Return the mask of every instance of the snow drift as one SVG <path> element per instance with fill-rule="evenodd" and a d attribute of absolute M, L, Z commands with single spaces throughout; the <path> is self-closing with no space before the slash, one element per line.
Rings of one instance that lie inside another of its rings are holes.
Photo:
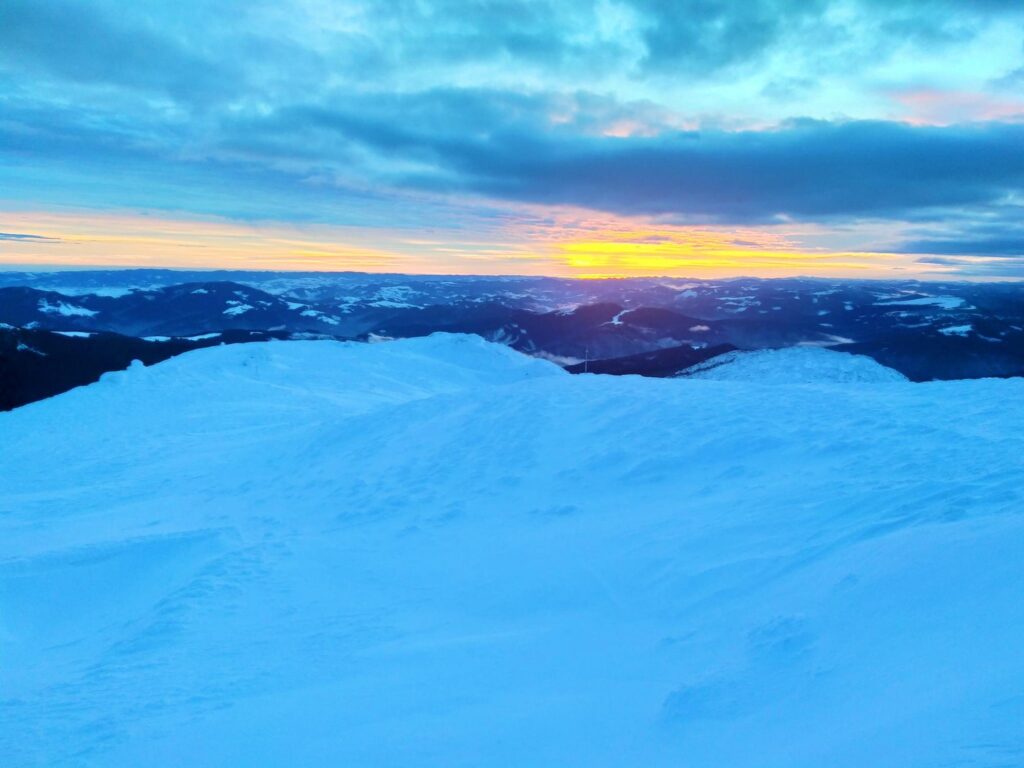
<path fill-rule="evenodd" d="M 861 383 L 906 382 L 907 378 L 902 374 L 877 362 L 870 357 L 808 346 L 777 349 L 728 352 L 683 371 L 681 375 L 686 377 L 722 381 L 744 381 L 761 384 Z"/>
<path fill-rule="evenodd" d="M 0 749 L 4 765 L 693 766 L 910 766 L 1014 764 L 1024 752 L 1024 600 L 1024 465 L 1024 381 L 985 380 L 917 385 L 898 381 L 760 385 L 750 381 L 579 377 L 473 337 L 440 336 L 391 343 L 281 342 L 213 348 L 127 371 L 0 417 Z"/>

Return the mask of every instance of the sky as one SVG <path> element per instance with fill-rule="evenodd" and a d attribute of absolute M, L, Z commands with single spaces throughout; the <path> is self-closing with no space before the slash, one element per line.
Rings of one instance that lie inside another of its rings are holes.
<path fill-rule="evenodd" d="M 534 0 L 10 0 L 0 0 L 0 265 L 146 266 L 581 276 L 667 275 L 696 277 L 797 275 L 979 279 L 1024 279 L 1024 4 L 1018 0 Z"/>

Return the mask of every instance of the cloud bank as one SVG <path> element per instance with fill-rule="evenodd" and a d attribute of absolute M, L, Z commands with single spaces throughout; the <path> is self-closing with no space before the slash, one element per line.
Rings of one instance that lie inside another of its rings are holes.
<path fill-rule="evenodd" d="M 637 0 L 591 2 L 406 0 L 252 2 L 9 0 L 0 5 L 0 200 L 9 209 L 71 206 L 100 210 L 150 210 L 242 220 L 465 231 L 489 228 L 544 207 L 581 209 L 674 226 L 830 227 L 840 248 L 844 230 L 857 227 L 860 245 L 865 222 L 880 221 L 872 249 L 913 254 L 969 275 L 976 266 L 957 257 L 998 257 L 977 274 L 1012 273 L 1021 257 L 1020 222 L 1024 197 L 1024 100 L 1022 92 L 1024 5 L 986 0 L 968 4 L 943 0 L 753 0 L 749 3 Z"/>

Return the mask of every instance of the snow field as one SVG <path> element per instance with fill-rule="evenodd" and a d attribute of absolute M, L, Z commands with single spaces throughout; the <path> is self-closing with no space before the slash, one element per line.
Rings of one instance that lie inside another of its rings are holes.
<path fill-rule="evenodd" d="M 1018 592 L 1024 576 L 1024 425 L 1022 380 L 913 384 L 897 381 L 834 381 L 839 360 L 817 356 L 832 382 L 800 372 L 787 384 L 781 359 L 771 381 L 580 377 L 474 337 L 439 336 L 369 345 L 316 341 L 222 346 L 106 376 L 98 383 L 0 416 L 0 750 L 6 766 L 266 765 L 445 766 L 864 766 L 1007 765 L 1024 753 L 1024 604 Z"/>

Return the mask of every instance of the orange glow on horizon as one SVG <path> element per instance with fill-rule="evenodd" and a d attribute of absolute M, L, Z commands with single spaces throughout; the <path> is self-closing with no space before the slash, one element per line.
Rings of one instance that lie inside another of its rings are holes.
<path fill-rule="evenodd" d="M 783 235 L 754 229 L 742 229 L 729 231 L 677 227 L 673 228 L 609 230 L 588 233 L 588 237 L 560 242 L 556 247 L 562 260 L 580 277 L 603 278 L 621 276 L 698 276 L 713 277 L 744 275 L 777 276 L 800 274 L 868 275 L 864 273 L 880 272 L 901 258 L 883 253 L 818 252 L 801 249 Z"/>
<path fill-rule="evenodd" d="M 941 275 L 947 271 L 943 266 L 914 264 L 907 255 L 809 250 L 790 234 L 763 228 L 706 228 L 665 225 L 579 211 L 548 211 L 542 217 L 527 212 L 482 235 L 443 230 L 395 230 L 303 224 L 235 222 L 217 219 L 177 219 L 142 213 L 0 212 L 0 232 L 34 235 L 33 239 L 0 241 L 0 265 L 86 267 L 152 267 L 156 268 L 390 272 L 419 274 L 542 275 L 579 278 L 777 276 L 808 274 L 831 276 Z"/>

